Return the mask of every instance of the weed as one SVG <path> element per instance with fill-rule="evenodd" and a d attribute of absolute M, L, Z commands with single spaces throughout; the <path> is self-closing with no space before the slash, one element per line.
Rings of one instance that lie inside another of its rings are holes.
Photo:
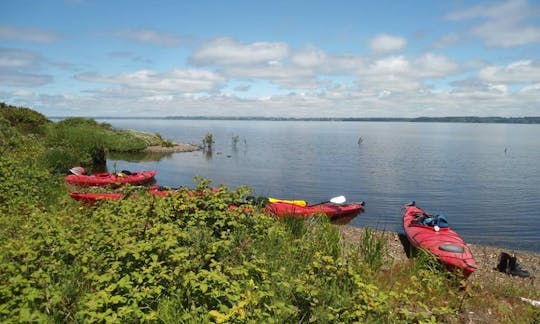
<path fill-rule="evenodd" d="M 202 143 L 203 148 L 207 151 L 212 151 L 213 145 L 215 143 L 214 141 L 213 134 L 211 133 L 206 133 L 203 139 Z"/>
<path fill-rule="evenodd" d="M 361 240 L 359 246 L 359 252 L 362 257 L 364 261 L 369 267 L 373 271 L 378 271 L 383 263 L 386 250 L 386 239 L 383 232 L 375 231 L 367 226 L 362 233 Z"/>

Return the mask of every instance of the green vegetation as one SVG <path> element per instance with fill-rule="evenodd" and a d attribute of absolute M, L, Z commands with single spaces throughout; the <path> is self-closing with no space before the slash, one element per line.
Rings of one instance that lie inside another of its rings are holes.
<path fill-rule="evenodd" d="M 236 135 L 231 138 L 232 143 L 232 147 L 233 151 L 236 151 L 238 148 L 239 137 L 240 136 Z"/>
<path fill-rule="evenodd" d="M 422 255 L 411 262 L 392 261 L 386 254 L 384 237 L 367 229 L 359 243 L 344 245 L 337 227 L 324 218 L 309 219 L 287 218 L 279 220 L 262 215 L 255 205 L 242 205 L 232 209 L 230 205 L 241 200 L 250 190 L 244 186 L 232 191 L 222 185 L 216 193 L 208 180 L 196 179 L 195 189 L 181 188 L 176 195 L 163 198 L 148 195 L 134 187 L 126 190 L 133 195 L 117 201 L 106 201 L 92 207 L 84 206 L 70 199 L 61 176 L 52 176 L 46 165 L 49 145 L 61 142 L 61 133 L 57 130 L 55 142 L 50 139 L 51 134 L 26 134 L 0 119 L 0 184 L 0 322 L 146 322 L 181 323 L 214 322 L 290 323 L 309 322 L 321 323 L 340 322 L 415 323 L 462 322 L 464 309 L 473 305 L 478 308 L 489 307 L 494 317 L 522 323 L 533 322 L 539 318 L 538 309 L 526 304 L 510 307 L 491 298 L 501 293 L 538 299 L 538 293 L 514 287 L 511 291 L 506 287 L 485 289 L 465 284 L 459 278 L 440 271 L 430 255 Z M 78 129 L 96 127 L 91 120 L 69 120 L 58 128 L 74 122 Z M 75 151 L 77 142 L 90 147 L 103 142 L 87 140 L 75 132 L 79 139 L 70 143 Z"/>
<path fill-rule="evenodd" d="M 215 143 L 214 141 L 213 134 L 209 133 L 206 133 L 204 138 L 203 139 L 202 144 L 203 142 L 203 148 L 207 151 L 212 151 L 213 144 Z"/>
<path fill-rule="evenodd" d="M 43 130 L 43 126 L 51 123 L 45 116 L 29 108 L 21 107 L 16 107 L 8 105 L 4 103 L 0 102 L 0 120 L 6 120 L 11 126 L 16 128 L 19 131 L 25 133 L 39 133 Z"/>
<path fill-rule="evenodd" d="M 44 141 L 43 150 L 40 155 L 45 168 L 54 173 L 64 173 L 73 166 L 80 165 L 91 169 L 95 167 L 102 168 L 106 161 L 107 152 L 140 152 L 150 145 L 170 147 L 175 146 L 172 142 L 164 139 L 158 134 L 154 134 L 132 130 L 114 130 L 110 124 L 104 123 L 99 123 L 92 119 L 78 117 L 68 118 L 56 123 L 51 122 L 44 116 L 28 108 L 16 107 L 0 103 L 0 126 L 3 132 L 12 132 L 11 128 L 23 135 L 39 136 L 40 140 Z M 10 146 L 10 142 L 13 136 L 6 133 L 0 140 L 0 144 L 5 147 Z"/>

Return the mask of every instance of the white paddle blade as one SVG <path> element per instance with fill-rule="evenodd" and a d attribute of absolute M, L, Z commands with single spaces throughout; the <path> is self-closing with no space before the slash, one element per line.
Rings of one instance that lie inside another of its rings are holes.
<path fill-rule="evenodd" d="M 343 196 L 338 196 L 331 199 L 330 200 L 331 203 L 338 204 L 342 204 L 346 202 L 346 200 L 345 196 L 341 195 Z"/>

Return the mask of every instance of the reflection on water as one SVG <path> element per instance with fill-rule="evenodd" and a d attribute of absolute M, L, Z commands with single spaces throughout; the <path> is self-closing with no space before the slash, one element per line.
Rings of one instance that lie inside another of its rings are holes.
<path fill-rule="evenodd" d="M 346 225 L 348 224 L 362 213 L 362 210 L 359 214 L 355 215 L 351 215 L 342 217 L 338 217 L 331 220 L 332 225 L 333 224 L 340 225 Z"/>
<path fill-rule="evenodd" d="M 109 152 L 107 155 L 107 159 L 112 160 L 119 160 L 131 162 L 145 162 L 152 161 L 157 162 L 164 158 L 172 155 L 174 153 L 166 152 Z"/>
<path fill-rule="evenodd" d="M 204 151 L 205 159 L 208 161 L 212 159 L 213 155 L 213 150 L 211 149 L 205 149 Z"/>

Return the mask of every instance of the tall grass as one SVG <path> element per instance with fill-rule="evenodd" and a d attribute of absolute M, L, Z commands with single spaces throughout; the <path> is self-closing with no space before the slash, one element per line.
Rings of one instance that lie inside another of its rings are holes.
<path fill-rule="evenodd" d="M 379 270 L 383 263 L 386 252 L 387 242 L 384 232 L 376 231 L 368 227 L 365 227 L 362 234 L 360 243 L 358 247 L 359 252 L 364 262 L 368 265 L 371 270 L 375 271 Z"/>

